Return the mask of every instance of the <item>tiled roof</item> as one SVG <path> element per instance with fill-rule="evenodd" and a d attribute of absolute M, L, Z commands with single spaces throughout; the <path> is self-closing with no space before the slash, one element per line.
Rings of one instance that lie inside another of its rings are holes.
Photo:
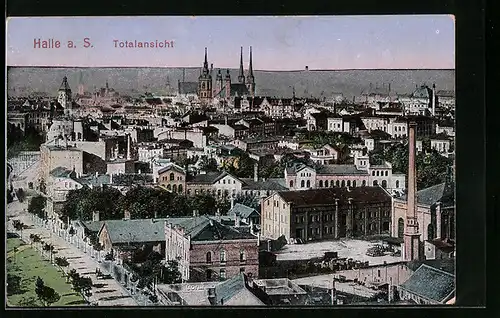
<path fill-rule="evenodd" d="M 164 167 L 157 171 L 159 175 L 165 172 L 170 170 L 174 170 L 180 173 L 185 174 L 185 172 L 182 168 L 175 164 L 171 164 L 168 166 Z"/>
<path fill-rule="evenodd" d="M 453 204 L 454 198 L 454 182 L 446 182 L 444 183 L 438 184 L 421 190 L 417 192 L 417 200 L 418 204 L 428 205 L 430 206 L 440 201 L 445 205 Z M 401 200 L 406 201 L 408 196 L 404 195 L 400 197 Z"/>
<path fill-rule="evenodd" d="M 407 267 L 413 271 L 416 271 L 420 266 L 424 264 L 431 267 L 447 272 L 454 275 L 455 271 L 455 259 L 435 259 L 431 260 L 417 261 L 412 261 L 407 263 Z"/>
<path fill-rule="evenodd" d="M 391 202 L 391 197 L 385 190 L 380 187 L 355 187 L 351 188 L 343 187 L 337 187 L 333 188 L 329 188 L 298 191 L 289 191 L 277 192 L 286 202 L 291 203 L 297 206 L 320 205 L 328 205 L 335 204 L 337 198 L 340 206 L 348 203 L 348 199 L 352 197 L 352 204 L 368 202 Z"/>
<path fill-rule="evenodd" d="M 215 297 L 216 295 L 215 301 L 217 305 L 220 305 L 226 303 L 234 296 L 246 287 L 244 274 L 240 273 L 232 278 L 221 283 L 215 287 Z"/>
<path fill-rule="evenodd" d="M 224 240 L 249 239 L 257 239 L 247 231 L 240 231 L 237 229 L 219 222 L 215 217 L 199 216 L 200 217 L 180 218 L 171 218 L 167 219 L 167 222 L 173 225 L 177 225 L 183 228 L 185 235 L 190 235 L 192 241 L 211 241 L 215 240 L 219 241 Z"/>
<path fill-rule="evenodd" d="M 316 171 L 317 175 L 368 175 L 368 171 L 362 170 L 357 169 L 355 165 L 339 164 L 332 164 L 330 165 L 323 165 L 319 167 Z"/>
<path fill-rule="evenodd" d="M 289 189 L 285 187 L 281 184 L 276 182 L 277 181 L 266 179 L 265 181 L 263 180 L 254 181 L 254 179 L 252 178 L 241 178 L 241 181 L 243 181 L 242 190 L 271 190 L 280 191 Z"/>
<path fill-rule="evenodd" d="M 451 274 L 424 264 L 423 264 L 411 275 L 409 279 L 402 284 L 400 288 L 414 294 L 434 301 L 440 303 L 446 302 L 455 291 L 455 276 Z"/>
<path fill-rule="evenodd" d="M 107 175 L 100 175 L 96 177 L 94 175 L 83 177 L 76 180 L 83 185 L 93 186 L 97 186 L 109 184 L 111 180 L 110 175 L 105 174 Z"/>
<path fill-rule="evenodd" d="M 190 176 L 190 177 L 187 181 L 188 183 L 195 184 L 212 184 L 224 173 L 218 172 L 208 172 L 205 174 L 198 174 L 194 176 Z"/>
<path fill-rule="evenodd" d="M 254 213 L 257 213 L 255 214 L 260 215 L 260 213 L 256 210 L 243 204 L 237 203 L 233 206 L 233 208 L 228 211 L 228 214 L 229 216 L 236 215 L 240 216 L 242 218 L 247 218 Z"/>
<path fill-rule="evenodd" d="M 166 219 L 132 219 L 128 220 L 108 220 L 104 222 L 104 227 L 106 228 L 112 244 L 134 243 L 149 242 L 154 242 L 165 241 L 164 227 Z"/>
<path fill-rule="evenodd" d="M 99 232 L 105 222 L 106 221 L 83 221 L 82 224 L 91 232 Z"/>

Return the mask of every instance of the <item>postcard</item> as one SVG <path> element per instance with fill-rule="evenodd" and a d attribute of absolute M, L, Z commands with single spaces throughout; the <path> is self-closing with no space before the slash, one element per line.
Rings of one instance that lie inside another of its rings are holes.
<path fill-rule="evenodd" d="M 9 18 L 7 22 L 7 118 L 6 307 L 11 308 L 45 307 L 252 306 L 345 306 L 442 305 L 455 303 L 455 24 L 450 15 L 386 16 L 266 16 L 47 17 Z"/>

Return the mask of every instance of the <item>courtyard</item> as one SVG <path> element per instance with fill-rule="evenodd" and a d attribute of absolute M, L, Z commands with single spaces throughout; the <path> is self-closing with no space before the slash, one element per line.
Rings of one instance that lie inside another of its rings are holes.
<path fill-rule="evenodd" d="M 373 241 L 369 241 L 353 239 L 347 239 L 345 240 L 327 241 L 315 242 L 304 244 L 289 244 L 283 247 L 280 251 L 276 252 L 277 260 L 305 260 L 313 258 L 323 257 L 325 252 L 337 252 L 339 258 L 350 258 L 356 261 L 364 262 L 368 261 L 370 265 L 374 265 L 383 264 L 384 262 L 391 263 L 401 261 L 401 257 L 392 256 L 389 254 L 382 256 L 374 257 L 366 255 L 366 251 L 370 248 L 382 244 L 382 241 L 375 240 Z"/>

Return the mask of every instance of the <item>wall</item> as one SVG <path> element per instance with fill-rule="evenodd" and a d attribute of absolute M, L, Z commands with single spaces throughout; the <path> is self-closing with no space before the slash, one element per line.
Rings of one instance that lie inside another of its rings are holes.
<path fill-rule="evenodd" d="M 291 226 L 290 211 L 290 205 L 283 200 L 279 195 L 275 193 L 264 200 L 261 205 L 261 230 L 264 237 L 272 239 L 276 239 L 283 234 L 288 242 L 291 236 L 290 230 Z"/>
<path fill-rule="evenodd" d="M 419 225 L 418 229 L 420 234 L 422 234 L 419 239 L 422 241 L 428 240 L 428 233 L 427 229 L 429 224 L 431 224 L 431 208 L 432 207 L 418 204 L 417 207 L 417 221 Z M 406 202 L 399 200 L 394 200 L 393 204 L 392 215 L 392 237 L 398 237 L 398 221 L 401 217 L 405 223 L 407 209 Z M 433 232 L 436 233 L 436 230 Z"/>
<path fill-rule="evenodd" d="M 179 269 L 182 275 L 182 281 L 189 281 L 190 248 L 190 237 L 184 235 L 184 230 L 171 225 L 166 223 L 165 226 L 165 238 L 166 242 L 165 249 L 165 259 L 167 262 L 173 260 L 177 260 L 179 265 Z"/>
<path fill-rule="evenodd" d="M 396 263 L 392 264 L 383 265 L 375 266 L 371 266 L 367 268 L 363 268 L 350 270 L 345 270 L 337 271 L 335 275 L 341 275 L 345 277 L 349 280 L 357 279 L 358 281 L 367 283 L 371 282 L 390 283 L 390 279 L 392 278 L 392 284 L 398 286 L 405 282 L 409 278 L 413 272 L 403 263 Z"/>
<path fill-rule="evenodd" d="M 229 279 L 239 274 L 241 268 L 244 268 L 246 274 L 251 273 L 254 278 L 258 278 L 258 272 L 259 264 L 257 238 L 256 239 L 213 241 L 192 241 L 192 248 L 190 252 L 190 267 L 199 269 L 204 272 L 209 269 L 214 272 L 212 276 L 215 280 L 219 275 L 221 268 L 226 269 L 226 278 Z M 221 264 L 220 259 L 220 250 L 226 250 L 226 260 L 225 264 Z M 240 262 L 240 251 L 245 251 L 246 261 Z M 207 263 L 206 258 L 207 252 L 212 252 L 211 263 Z"/>

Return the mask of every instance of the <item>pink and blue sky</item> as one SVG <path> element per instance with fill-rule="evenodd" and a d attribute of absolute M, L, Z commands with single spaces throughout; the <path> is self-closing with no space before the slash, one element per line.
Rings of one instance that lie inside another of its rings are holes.
<path fill-rule="evenodd" d="M 111 67 L 200 67 L 203 62 L 204 47 L 208 47 L 208 60 L 218 68 L 238 68 L 240 47 L 244 46 L 244 64 L 248 67 L 248 47 L 253 46 L 253 68 L 259 70 L 300 70 L 307 66 L 312 69 L 455 69 L 455 23 L 452 15 L 398 15 L 394 16 L 341 16 L 221 17 L 79 17 L 9 18 L 7 22 L 7 66 Z M 133 41 L 174 40 L 174 48 L 167 49 L 135 48 L 114 48 L 113 39 Z M 63 46 L 59 49 L 34 49 L 34 39 L 52 39 L 60 40 Z M 83 49 L 83 40 L 87 36 L 95 47 Z M 77 48 L 70 49 L 64 47 L 69 39 L 75 41 Z"/>

